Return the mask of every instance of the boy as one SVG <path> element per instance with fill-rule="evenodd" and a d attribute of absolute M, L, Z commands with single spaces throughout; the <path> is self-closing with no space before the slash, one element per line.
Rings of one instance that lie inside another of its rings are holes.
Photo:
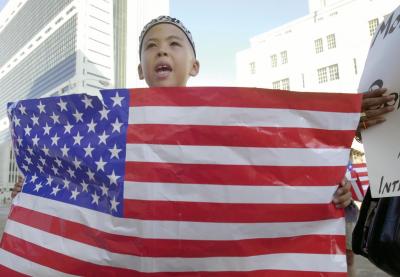
<path fill-rule="evenodd" d="M 149 87 L 182 87 L 186 86 L 188 79 L 197 75 L 199 71 L 200 64 L 196 58 L 195 45 L 190 31 L 177 19 L 167 16 L 160 16 L 147 24 L 144 28 L 139 38 L 140 42 L 139 47 L 140 63 L 138 66 L 139 79 L 144 79 Z M 337 208 L 343 208 L 347 206 L 351 203 L 351 195 L 350 190 L 351 184 L 347 180 L 343 179 L 335 194 L 333 201 Z M 14 196 L 21 191 L 22 180 L 18 180 L 14 187 L 12 195 Z"/>

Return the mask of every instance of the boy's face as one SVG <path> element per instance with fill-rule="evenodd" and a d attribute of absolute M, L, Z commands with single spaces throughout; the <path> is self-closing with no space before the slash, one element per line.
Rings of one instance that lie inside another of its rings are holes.
<path fill-rule="evenodd" d="M 199 64 L 194 55 L 193 50 L 185 34 L 177 27 L 171 24 L 166 23 L 162 23 L 154 26 L 147 32 L 143 40 L 141 55 L 141 62 L 138 67 L 139 77 L 141 80 L 145 79 L 149 87 L 162 87 L 185 86 L 190 76 L 196 76 L 199 71 Z"/>

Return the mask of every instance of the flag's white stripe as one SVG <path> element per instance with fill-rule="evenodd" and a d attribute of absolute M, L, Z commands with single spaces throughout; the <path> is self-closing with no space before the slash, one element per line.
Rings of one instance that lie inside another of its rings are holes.
<path fill-rule="evenodd" d="M 365 193 L 368 189 L 369 185 L 364 185 L 362 186 L 364 191 Z"/>
<path fill-rule="evenodd" d="M 359 188 L 359 187 L 356 181 L 354 180 L 350 180 L 352 184 L 352 186 L 357 197 L 357 200 L 361 200 L 363 199 L 363 195 Z"/>
<path fill-rule="evenodd" d="M 354 130 L 359 120 L 359 113 L 349 113 L 297 110 L 290 109 L 248 108 L 216 107 L 197 107 L 159 106 L 147 106 L 143 107 L 131 107 L 129 113 L 129 124 L 164 124 L 187 125 L 235 126 L 281 127 L 315 128 L 319 129 L 338 130 Z"/>
<path fill-rule="evenodd" d="M 367 168 L 365 167 L 359 168 L 353 167 L 354 171 L 356 171 L 358 173 L 363 173 L 367 172 Z"/>
<path fill-rule="evenodd" d="M 133 182 L 125 181 L 124 194 L 124 198 L 128 199 L 147 200 L 176 201 L 222 203 L 289 203 L 293 204 L 298 203 L 328 203 L 332 200 L 332 196 L 337 186 L 315 186 L 311 187 L 297 186 L 266 186 L 212 185 L 162 183 L 140 182 Z"/>
<path fill-rule="evenodd" d="M 345 165 L 348 159 L 349 149 L 342 149 L 300 148 L 269 148 L 245 147 L 198 146 L 178 145 L 143 144 L 127 144 L 126 149 L 126 161 L 143 162 L 178 163 L 181 164 L 213 164 L 236 165 L 283 166 L 340 166 Z"/>
<path fill-rule="evenodd" d="M 361 182 L 365 181 L 369 181 L 369 177 L 367 176 L 359 176 L 359 178 Z"/>
<path fill-rule="evenodd" d="M 66 255 L 85 261 L 101 265 L 122 268 L 126 268 L 143 272 L 182 272 L 205 271 L 246 271 L 267 269 L 288 270 L 312 271 L 333 272 L 344 272 L 346 269 L 346 255 L 317 254 L 276 254 L 262 255 L 247 257 L 222 257 L 200 258 L 187 258 L 141 257 L 110 252 L 100 248 L 85 244 L 49 233 L 9 220 L 6 227 L 6 232 L 27 241 Z"/>
<path fill-rule="evenodd" d="M 1 264 L 17 272 L 31 276 L 75 276 L 77 275 L 72 275 L 61 272 L 48 267 L 46 267 L 23 258 L 7 251 L 3 249 L 0 249 L 0 258 Z"/>
<path fill-rule="evenodd" d="M 38 197 L 23 193 L 21 193 L 13 200 L 15 205 L 40 212 L 63 219 L 83 224 L 90 227 L 109 233 L 143 238 L 166 239 L 212 240 L 239 240 L 255 238 L 273 238 L 299 236 L 308 234 L 333 235 L 344 235 L 344 218 L 307 222 L 273 223 L 225 223 L 165 221 L 126 219 L 119 218 L 84 208 L 44 198 L 36 199 Z M 62 209 L 63 213 L 59 212 Z"/>

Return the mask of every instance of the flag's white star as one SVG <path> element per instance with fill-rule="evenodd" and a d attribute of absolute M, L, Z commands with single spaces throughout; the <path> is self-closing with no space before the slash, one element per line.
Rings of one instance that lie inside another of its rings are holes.
<path fill-rule="evenodd" d="M 100 188 L 102 191 L 102 196 L 105 195 L 107 196 L 108 194 L 108 190 L 109 190 L 103 183 L 102 186 Z"/>
<path fill-rule="evenodd" d="M 124 98 L 125 97 L 120 97 L 118 93 L 119 92 L 117 92 L 115 97 L 109 97 L 113 100 L 114 104 L 113 102 L 113 107 L 118 106 L 122 107 L 122 101 Z"/>
<path fill-rule="evenodd" d="M 111 156 L 110 158 L 111 160 L 114 156 L 117 159 L 119 159 L 119 152 L 123 150 L 122 149 L 118 149 L 115 143 L 114 146 L 112 149 L 107 149 L 111 152 Z"/>
<path fill-rule="evenodd" d="M 32 119 L 33 127 L 35 125 L 39 125 L 39 117 L 36 117 L 36 115 L 34 113 L 31 119 Z"/>
<path fill-rule="evenodd" d="M 103 134 L 99 136 L 99 140 L 100 140 L 99 144 L 104 143 L 106 146 L 107 142 L 106 141 L 109 136 L 110 135 L 106 135 L 105 131 L 103 131 Z"/>
<path fill-rule="evenodd" d="M 63 102 L 61 98 L 60 101 L 56 104 L 60 106 L 61 112 L 64 111 L 62 110 L 68 111 L 67 106 L 67 102 Z"/>
<path fill-rule="evenodd" d="M 82 193 L 84 191 L 88 192 L 88 188 L 89 184 L 84 181 L 83 181 L 80 183 L 82 187 Z"/>
<path fill-rule="evenodd" d="M 64 178 L 63 181 L 64 185 L 63 188 L 68 190 L 69 188 L 70 181 L 66 178 Z"/>
<path fill-rule="evenodd" d="M 77 157 L 75 157 L 73 162 L 72 162 L 74 165 L 76 169 L 81 168 L 80 166 L 81 162 L 81 161 L 78 160 Z"/>
<path fill-rule="evenodd" d="M 23 139 L 21 137 L 17 137 L 17 142 L 20 148 L 22 145 Z"/>
<path fill-rule="evenodd" d="M 97 124 L 98 123 L 94 123 L 93 118 L 89 124 L 87 124 L 88 128 L 88 133 L 92 131 L 95 133 L 95 128 Z"/>
<path fill-rule="evenodd" d="M 39 165 L 38 163 L 37 166 L 37 167 L 41 173 L 44 173 L 43 166 Z"/>
<path fill-rule="evenodd" d="M 49 126 L 48 125 L 46 121 L 46 125 L 47 126 L 43 127 L 44 131 L 44 136 L 46 134 L 50 135 L 50 133 L 51 127 Z"/>
<path fill-rule="evenodd" d="M 71 126 L 69 122 L 66 123 L 68 124 L 64 126 L 65 129 L 64 134 L 69 133 L 70 135 L 71 131 L 71 130 L 73 126 L 72 124 Z"/>
<path fill-rule="evenodd" d="M 58 168 L 53 165 L 52 168 L 51 168 L 54 174 L 54 175 L 58 175 Z"/>
<path fill-rule="evenodd" d="M 120 203 L 116 201 L 115 197 L 115 195 L 111 201 L 110 200 L 111 207 L 111 211 L 115 210 L 116 213 L 117 211 L 117 207 L 119 204 Z"/>
<path fill-rule="evenodd" d="M 82 101 L 85 105 L 85 109 L 87 109 L 89 107 L 93 108 L 92 101 L 94 99 L 89 98 L 85 95 L 84 94 Z"/>
<path fill-rule="evenodd" d="M 53 193 L 55 197 L 56 195 L 60 190 L 60 189 L 58 185 L 57 186 L 52 188 L 52 191 L 50 195 L 53 195 Z"/>
<path fill-rule="evenodd" d="M 85 157 L 89 156 L 92 157 L 92 152 L 94 149 L 95 148 L 91 147 L 90 142 L 86 148 L 82 148 L 85 150 Z"/>
<path fill-rule="evenodd" d="M 60 123 L 59 119 L 59 115 L 56 115 L 53 111 L 53 114 L 49 117 L 53 119 L 54 124 L 59 123 Z"/>
<path fill-rule="evenodd" d="M 26 107 L 25 107 L 21 104 L 18 109 L 19 109 L 21 114 L 23 114 L 27 115 L 26 111 Z"/>
<path fill-rule="evenodd" d="M 33 176 L 31 178 L 31 182 L 34 183 L 38 177 L 36 174 L 36 171 Z"/>
<path fill-rule="evenodd" d="M 108 120 L 108 113 L 111 111 L 107 110 L 104 106 L 103 109 L 100 111 L 99 112 L 101 116 L 100 120 L 104 119 Z"/>
<path fill-rule="evenodd" d="M 39 160 L 42 164 L 43 166 L 46 162 L 46 161 L 43 157 L 39 157 Z"/>
<path fill-rule="evenodd" d="M 40 139 L 39 138 L 37 135 L 37 133 L 33 139 L 32 137 L 33 146 L 38 146 L 38 143 Z"/>
<path fill-rule="evenodd" d="M 17 126 L 21 126 L 20 123 L 20 119 L 18 117 L 14 116 L 13 119 L 14 125 Z"/>
<path fill-rule="evenodd" d="M 27 155 L 24 160 L 26 161 L 28 165 L 32 164 L 31 157 L 30 159 Z"/>
<path fill-rule="evenodd" d="M 40 115 L 42 112 L 45 113 L 45 105 L 40 101 L 38 106 L 37 106 L 39 110 Z"/>
<path fill-rule="evenodd" d="M 51 136 L 52 144 L 50 145 L 56 145 L 57 147 L 58 141 L 60 138 L 59 136 L 58 138 L 57 132 L 52 138 Z"/>
<path fill-rule="evenodd" d="M 46 185 L 52 186 L 51 185 L 52 181 L 53 183 L 53 178 L 50 176 L 48 176 Z"/>
<path fill-rule="evenodd" d="M 95 180 L 94 176 L 95 174 L 96 173 L 92 172 L 89 168 L 87 172 L 86 172 L 88 176 L 89 180 L 93 180 L 94 181 Z"/>
<path fill-rule="evenodd" d="M 71 195 L 72 194 L 70 198 L 71 199 L 77 200 L 76 199 L 79 193 L 76 187 L 75 190 L 71 191 Z"/>
<path fill-rule="evenodd" d="M 33 155 L 33 149 L 29 146 L 28 145 L 27 150 L 31 155 Z"/>
<path fill-rule="evenodd" d="M 27 165 L 23 164 L 22 167 L 26 172 L 29 172 L 29 167 Z"/>
<path fill-rule="evenodd" d="M 34 191 L 40 192 L 39 191 L 41 187 L 42 189 L 42 185 L 39 183 L 35 185 L 35 187 Z"/>
<path fill-rule="evenodd" d="M 117 180 L 120 176 L 115 175 L 115 174 L 114 170 L 113 170 L 111 175 L 107 175 L 110 181 L 110 184 L 114 184 L 117 185 Z"/>
<path fill-rule="evenodd" d="M 124 123 L 120 123 L 118 120 L 118 119 L 117 117 L 114 123 L 112 123 L 110 124 L 114 127 L 113 128 L 112 132 L 116 131 L 116 132 L 120 133 L 120 129 L 123 124 Z"/>
<path fill-rule="evenodd" d="M 83 122 L 83 118 L 82 120 L 83 113 L 79 113 L 77 109 L 73 115 L 75 117 L 76 121 L 77 124 L 79 121 Z"/>
<path fill-rule="evenodd" d="M 105 171 L 104 167 L 107 163 L 108 162 L 104 162 L 102 158 L 101 156 L 99 160 L 95 162 L 97 166 L 97 171 Z"/>
<path fill-rule="evenodd" d="M 98 196 L 95 190 L 94 194 L 91 194 L 92 198 L 93 198 L 91 204 L 94 204 L 94 202 L 97 206 L 99 203 L 98 204 L 99 200 L 100 196 Z"/>
<path fill-rule="evenodd" d="M 42 149 L 42 150 L 45 154 L 46 155 L 48 156 L 49 154 L 49 148 L 45 147 L 47 146 L 45 144 Z"/>
<path fill-rule="evenodd" d="M 62 149 L 61 147 L 62 155 L 64 157 L 68 157 L 68 152 L 70 149 L 71 148 L 67 148 L 65 143 Z"/>
<path fill-rule="evenodd" d="M 26 136 L 30 136 L 30 131 L 31 133 L 32 128 L 31 128 L 27 125 L 25 129 L 24 127 L 25 135 Z"/>
<path fill-rule="evenodd" d="M 58 159 L 58 156 L 55 160 L 55 162 L 58 166 L 59 167 L 63 166 L 62 165 L 62 161 Z"/>
<path fill-rule="evenodd" d="M 81 135 L 80 137 L 79 130 L 76 136 L 73 136 L 74 141 L 74 145 L 76 144 L 80 145 L 81 141 L 83 138 Z"/>
<path fill-rule="evenodd" d="M 67 171 L 69 174 L 71 178 L 75 178 L 75 173 L 73 169 L 71 168 L 70 167 Z"/>

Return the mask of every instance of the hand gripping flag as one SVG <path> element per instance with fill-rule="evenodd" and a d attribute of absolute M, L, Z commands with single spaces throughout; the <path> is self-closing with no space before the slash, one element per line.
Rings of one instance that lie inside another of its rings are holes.
<path fill-rule="evenodd" d="M 23 191 L 14 199 L 0 247 L 0 273 L 42 276 L 76 275 L 83 276 L 287 276 L 346 276 L 345 237 L 343 211 L 335 208 L 331 202 L 336 186 L 344 176 L 352 140 L 359 117 L 361 95 L 304 93 L 237 88 L 160 88 L 156 89 L 115 90 L 102 91 L 104 105 L 98 98 L 86 95 L 76 95 L 20 101 L 9 105 L 12 138 L 18 165 L 25 177 Z"/>

